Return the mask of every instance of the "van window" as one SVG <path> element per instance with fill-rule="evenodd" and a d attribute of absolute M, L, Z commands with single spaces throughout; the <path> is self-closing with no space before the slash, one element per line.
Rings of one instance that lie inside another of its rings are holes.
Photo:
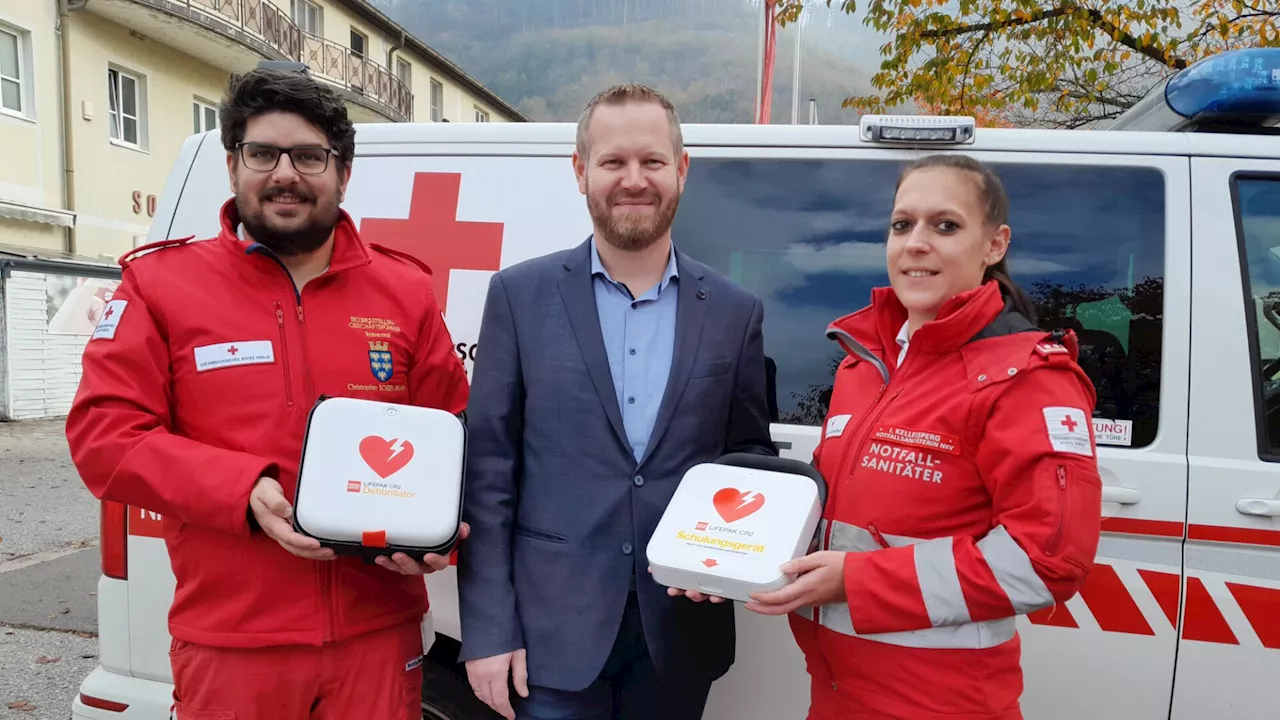
<path fill-rule="evenodd" d="M 1280 176 L 1266 177 L 1236 177 L 1234 191 L 1235 209 L 1242 255 L 1247 321 L 1257 392 L 1259 455 L 1265 460 L 1280 461 Z"/>
<path fill-rule="evenodd" d="M 672 238 L 683 251 L 717 269 L 761 298 L 765 305 L 765 342 L 774 422 L 817 426 L 824 418 L 841 349 L 824 335 L 828 323 L 867 304 L 872 287 L 887 284 L 884 245 L 900 163 L 886 160 L 796 160 L 722 159 L 693 157 Z M 1081 338 L 1081 362 L 1099 391 L 1095 417 L 1126 428 L 1109 442 L 1137 447 L 1151 443 L 1157 431 L 1163 309 L 1165 186 L 1160 170 L 1143 167 L 1022 163 L 994 165 L 1010 193 L 1012 240 L 1008 258 L 1012 277 L 1037 301 L 1042 329 L 1073 328 Z"/>

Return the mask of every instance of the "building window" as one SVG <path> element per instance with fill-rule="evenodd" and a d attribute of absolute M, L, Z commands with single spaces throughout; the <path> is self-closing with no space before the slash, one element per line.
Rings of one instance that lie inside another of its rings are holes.
<path fill-rule="evenodd" d="M 193 100 L 192 108 L 193 128 L 194 134 L 198 134 L 219 128 L 217 108 L 212 104 L 197 98 Z"/>
<path fill-rule="evenodd" d="M 411 75 L 412 67 L 410 63 L 402 59 L 396 58 L 396 76 L 406 87 L 411 89 L 412 85 L 411 80 Z"/>
<path fill-rule="evenodd" d="M 871 288 L 888 284 L 884 247 L 900 163 L 884 159 L 779 160 L 700 158 L 692 166 L 672 231 L 681 249 L 756 294 L 765 304 L 764 344 L 772 421 L 805 426 L 820 426 L 827 412 L 835 368 L 845 353 L 824 335 L 829 323 L 868 304 Z M 1129 447 L 1149 446 L 1157 435 L 1161 376 L 1167 188 L 1160 169 L 1138 166 L 1078 165 L 1043 162 L 991 162 L 1010 195 L 1013 238 L 1008 260 L 1013 279 L 1035 300 L 1041 329 L 1072 328 L 1080 339 L 1080 363 L 1097 389 L 1096 418 L 1112 420 L 1131 428 Z"/>
<path fill-rule="evenodd" d="M 474 107 L 474 118 L 475 122 L 489 122 L 490 118 L 489 112 L 478 107 Z"/>
<path fill-rule="evenodd" d="M 116 143 L 139 149 L 146 149 L 146 98 L 145 81 L 141 76 L 113 67 L 108 69 L 109 95 L 109 137 Z"/>
<path fill-rule="evenodd" d="M 307 0 L 292 0 L 292 16 L 295 23 L 302 31 L 318 37 L 323 37 L 323 12 L 321 7 Z"/>
<path fill-rule="evenodd" d="M 27 113 L 26 72 L 26 34 L 0 26 L 0 109 L 22 115 Z"/>
<path fill-rule="evenodd" d="M 430 120 L 433 122 L 441 122 L 443 118 L 444 89 L 442 83 L 434 79 L 430 79 Z"/>
<path fill-rule="evenodd" d="M 1235 210 L 1243 263 L 1245 296 L 1247 304 L 1246 321 L 1250 331 L 1250 343 L 1256 382 L 1259 443 L 1259 456 L 1269 460 L 1280 460 L 1280 418 L 1276 415 L 1280 407 L 1280 176 L 1238 178 L 1234 181 Z"/>
<path fill-rule="evenodd" d="M 353 52 L 363 57 L 367 55 L 368 38 L 364 34 L 351 27 L 350 34 L 350 47 Z"/>

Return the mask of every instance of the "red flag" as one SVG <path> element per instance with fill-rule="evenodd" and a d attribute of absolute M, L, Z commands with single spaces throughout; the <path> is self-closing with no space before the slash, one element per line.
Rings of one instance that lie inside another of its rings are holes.
<path fill-rule="evenodd" d="M 756 123 L 761 124 L 769 124 L 771 116 L 771 107 L 773 83 L 773 74 L 776 45 L 776 0 L 764 0 L 764 24 L 765 30 L 764 37 L 762 79 L 762 85 L 760 89 L 760 101 Z"/>

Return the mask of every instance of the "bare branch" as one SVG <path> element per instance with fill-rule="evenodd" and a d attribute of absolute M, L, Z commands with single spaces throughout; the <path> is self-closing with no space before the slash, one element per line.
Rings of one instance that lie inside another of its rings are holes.
<path fill-rule="evenodd" d="M 1026 16 L 997 22 L 990 22 L 930 30 L 920 33 L 923 39 L 937 39 L 980 32 L 989 33 L 993 31 L 1042 22 L 1046 20 L 1071 15 L 1077 12 L 1083 12 L 1091 25 L 1109 36 L 1122 45 L 1164 65 L 1180 70 L 1190 65 L 1185 58 L 1174 57 L 1170 61 L 1159 48 L 1147 45 L 1138 38 L 1122 30 L 1109 21 L 1097 10 L 1065 6 L 1047 10 L 1037 11 Z"/>

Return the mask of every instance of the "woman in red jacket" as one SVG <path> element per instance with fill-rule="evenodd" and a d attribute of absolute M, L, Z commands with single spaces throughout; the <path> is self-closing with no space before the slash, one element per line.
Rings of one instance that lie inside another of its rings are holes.
<path fill-rule="evenodd" d="M 874 290 L 870 306 L 834 322 L 827 332 L 848 353 L 836 371 L 833 395 L 813 462 L 831 487 L 816 551 L 784 567 L 796 582 L 775 592 L 757 594 L 747 608 L 763 614 L 787 614 L 812 678 L 810 720 L 893 718 L 904 720 L 1016 720 L 1023 685 L 1015 617 L 1063 602 L 1077 592 L 1092 567 L 1100 531 L 1101 486 L 1091 425 L 1095 388 L 1076 362 L 1075 336 L 1038 331 L 1030 301 L 1009 279 L 1004 257 L 1010 241 L 1007 198 L 997 176 L 975 160 L 960 155 L 937 155 L 914 162 L 899 181 L 886 248 L 890 287 Z"/>

